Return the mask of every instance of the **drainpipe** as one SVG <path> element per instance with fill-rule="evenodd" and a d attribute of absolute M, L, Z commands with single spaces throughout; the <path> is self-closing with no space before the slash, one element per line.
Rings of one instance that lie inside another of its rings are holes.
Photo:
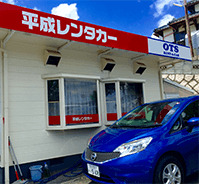
<path fill-rule="evenodd" d="M 7 67 L 8 69 L 7 62 L 7 54 L 4 49 L 0 49 L 0 50 L 2 57 L 2 101 L 3 107 L 2 114 L 3 124 L 2 128 L 3 136 L 2 135 L 4 142 L 4 149 L 2 148 L 4 151 L 2 155 L 3 159 L 2 160 L 2 165 L 4 166 L 5 180 L 5 184 L 9 184 L 9 155 L 8 138 L 9 131 L 8 128 L 9 128 L 8 125 L 8 76 Z"/>
<path fill-rule="evenodd" d="M 2 131 L 3 135 L 2 137 L 4 141 L 1 142 L 4 142 L 4 149 L 2 148 L 4 151 L 2 155 L 2 165 L 4 166 L 5 180 L 5 184 L 9 184 L 9 155 L 8 138 L 9 131 L 8 128 L 9 128 L 8 125 L 8 76 L 7 67 L 8 69 L 7 62 L 7 54 L 5 50 L 0 48 L 1 55 L 2 61 L 2 98 L 2 105 L 3 109 L 2 110 L 2 118 L 3 122 Z"/>
<path fill-rule="evenodd" d="M 9 118 L 8 112 L 9 114 L 8 94 L 8 55 L 5 49 L 4 51 L 5 46 L 6 48 L 6 44 L 15 32 L 14 30 L 10 30 L 6 36 L 1 42 L 1 46 L 0 50 L 2 53 L 2 75 L 3 81 L 2 79 L 3 95 L 3 114 L 3 118 L 4 138 L 4 159 L 1 160 L 4 160 L 4 166 L 5 180 L 5 184 L 9 184 L 10 183 L 9 176 L 9 148 L 8 144 L 9 128 L 9 123 L 8 116 Z"/>
<path fill-rule="evenodd" d="M 4 157 L 5 175 L 5 184 L 9 184 L 9 155 L 8 138 L 9 133 L 8 118 L 8 84 L 8 61 L 7 57 L 8 57 L 6 52 L 2 52 L 2 60 L 3 68 L 2 66 L 3 72 L 3 106 L 3 115 L 4 139 Z"/>

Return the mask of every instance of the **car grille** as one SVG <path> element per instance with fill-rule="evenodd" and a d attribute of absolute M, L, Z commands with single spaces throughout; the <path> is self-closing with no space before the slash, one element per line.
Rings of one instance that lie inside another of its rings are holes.
<path fill-rule="evenodd" d="M 94 152 L 92 151 L 88 148 L 87 147 L 85 154 L 87 160 L 94 162 L 103 162 L 117 158 L 120 156 L 120 152 Z M 93 159 L 91 158 L 93 154 L 97 154 L 96 155 L 95 159 Z"/>

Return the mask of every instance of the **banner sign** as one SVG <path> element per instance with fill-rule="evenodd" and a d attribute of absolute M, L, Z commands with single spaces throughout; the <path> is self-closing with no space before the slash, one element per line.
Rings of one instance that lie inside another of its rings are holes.
<path fill-rule="evenodd" d="M 69 40 L 86 43 L 104 46 L 107 47 L 115 48 L 132 51 L 144 53 L 148 53 L 148 48 L 147 37 L 130 33 L 108 28 L 75 20 L 54 15 L 42 12 L 13 5 L 0 2 L 0 27 L 3 28 L 30 33 L 52 37 Z"/>
<path fill-rule="evenodd" d="M 191 61 L 192 59 L 191 60 L 190 48 L 186 46 L 176 44 L 169 42 L 164 41 L 151 38 L 148 38 L 149 55 L 150 54 L 152 54 L 162 56 L 173 58 L 187 60 Z"/>
<path fill-rule="evenodd" d="M 99 121 L 99 115 L 97 114 L 88 114 L 84 115 L 67 115 L 65 116 L 66 124 L 74 124 L 89 123 L 98 123 Z"/>

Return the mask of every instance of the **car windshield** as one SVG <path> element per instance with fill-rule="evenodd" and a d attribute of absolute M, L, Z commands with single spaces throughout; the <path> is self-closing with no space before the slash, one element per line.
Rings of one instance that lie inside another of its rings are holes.
<path fill-rule="evenodd" d="M 175 101 L 171 102 L 163 102 L 150 104 L 146 104 L 138 107 L 131 111 L 126 115 L 119 120 L 114 124 L 110 127 L 113 128 L 126 128 L 124 127 L 131 128 L 147 128 L 152 127 L 161 126 L 163 122 L 163 120 L 168 113 L 169 117 L 171 117 L 176 110 L 177 109 L 173 107 L 177 104 L 179 104 L 179 102 Z"/>

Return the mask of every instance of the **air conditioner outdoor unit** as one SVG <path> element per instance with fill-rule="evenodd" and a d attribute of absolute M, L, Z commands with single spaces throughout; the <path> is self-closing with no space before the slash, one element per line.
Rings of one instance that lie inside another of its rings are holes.
<path fill-rule="evenodd" d="M 59 63 L 61 59 L 61 55 L 60 52 L 51 50 L 45 50 L 45 61 L 44 65 L 53 65 L 58 66 Z"/>
<path fill-rule="evenodd" d="M 116 63 L 113 59 L 107 58 L 101 58 L 101 68 L 102 72 L 104 70 L 110 71 L 111 72 L 115 66 L 116 64 Z"/>
<path fill-rule="evenodd" d="M 144 63 L 138 62 L 133 62 L 133 72 L 134 74 L 138 74 L 142 75 L 143 73 L 146 69 L 146 65 Z"/>

